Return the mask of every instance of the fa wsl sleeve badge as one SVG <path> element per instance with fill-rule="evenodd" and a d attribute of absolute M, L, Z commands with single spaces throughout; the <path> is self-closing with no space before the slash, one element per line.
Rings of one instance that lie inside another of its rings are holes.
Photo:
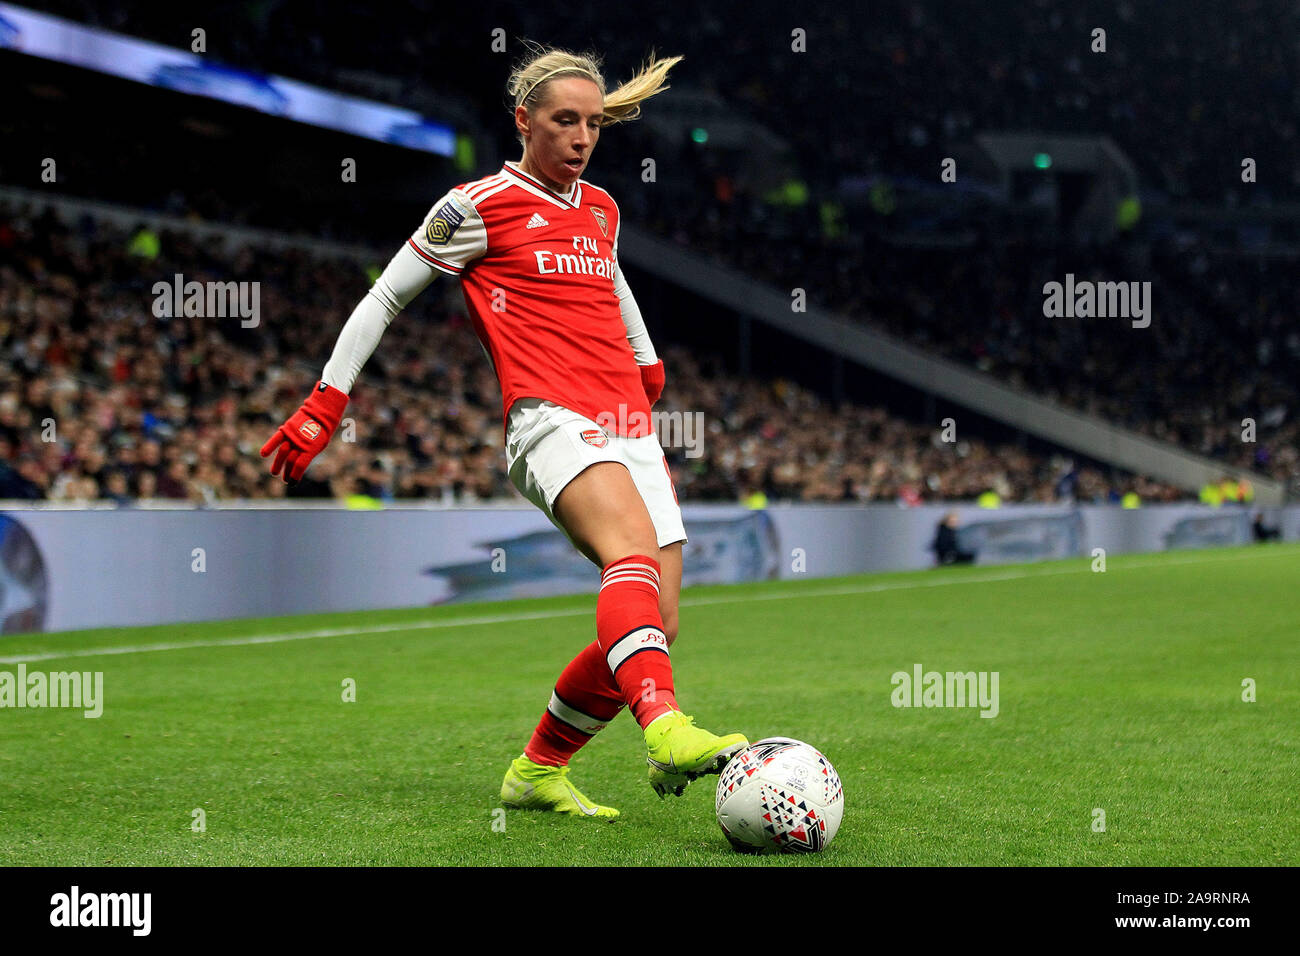
<path fill-rule="evenodd" d="M 468 213 L 451 200 L 448 200 L 431 215 L 425 231 L 425 238 L 432 245 L 444 245 L 449 241 L 456 230 L 463 222 Z"/>

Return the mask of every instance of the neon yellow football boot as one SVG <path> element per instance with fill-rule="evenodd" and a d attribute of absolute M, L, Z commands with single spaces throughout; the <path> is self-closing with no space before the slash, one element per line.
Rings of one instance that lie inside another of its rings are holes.
<path fill-rule="evenodd" d="M 569 768 L 549 766 L 535 763 L 523 754 L 510 763 L 500 793 L 502 804 L 507 808 L 551 811 L 600 819 L 615 819 L 620 815 L 617 809 L 597 804 L 586 797 L 568 779 Z"/>
<path fill-rule="evenodd" d="M 749 745 L 743 734 L 718 736 L 694 726 L 694 718 L 677 711 L 671 711 L 654 720 L 645 730 L 649 783 L 661 799 L 669 792 L 680 796 L 691 781 L 703 775 L 720 773 L 730 758 Z"/>

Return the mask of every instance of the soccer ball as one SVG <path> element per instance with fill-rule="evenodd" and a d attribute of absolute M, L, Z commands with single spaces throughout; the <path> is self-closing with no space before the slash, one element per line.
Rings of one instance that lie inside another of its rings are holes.
<path fill-rule="evenodd" d="M 817 852 L 824 850 L 836 836 L 844 810 L 843 790 L 837 773 L 826 757 L 811 745 L 790 738 L 772 737 L 758 741 L 733 756 L 720 775 L 716 795 L 716 817 L 732 848 L 744 853 Z"/>

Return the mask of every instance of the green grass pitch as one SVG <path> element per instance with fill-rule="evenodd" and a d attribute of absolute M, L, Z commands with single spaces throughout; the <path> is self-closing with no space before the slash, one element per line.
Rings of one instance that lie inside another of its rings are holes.
<path fill-rule="evenodd" d="M 1300 861 L 1300 600 L 1300 545 L 1112 557 L 1104 574 L 1090 571 L 1091 560 L 689 589 L 673 661 L 680 701 L 707 729 L 804 738 L 824 751 L 842 775 L 846 804 L 843 826 L 829 851 L 815 857 L 743 857 L 731 852 L 713 818 L 714 777 L 694 783 L 683 798 L 660 801 L 648 787 L 639 731 L 623 714 L 573 760 L 573 779 L 592 797 L 622 809 L 613 823 L 520 812 L 493 815 L 505 765 L 523 748 L 563 664 L 594 635 L 594 597 L 20 636 L 0 639 L 0 669 L 103 671 L 105 708 L 98 720 L 72 710 L 0 709 L 0 865 L 1097 865 L 1293 865 Z M 919 663 L 928 671 L 998 671 L 1000 713 L 986 720 L 974 709 L 893 707 L 891 675 Z M 356 702 L 341 699 L 348 678 L 356 681 Z M 206 813 L 206 831 L 192 830 L 195 809 Z M 1247 677 L 1255 681 L 1255 702 L 1242 700 Z M 1094 830 L 1095 808 L 1105 811 L 1105 832 Z"/>

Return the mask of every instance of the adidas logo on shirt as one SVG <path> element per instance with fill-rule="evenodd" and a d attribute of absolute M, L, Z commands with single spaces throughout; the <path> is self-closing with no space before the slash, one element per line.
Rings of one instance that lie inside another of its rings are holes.
<path fill-rule="evenodd" d="M 542 227 L 549 225 L 548 221 L 543 218 L 538 213 L 534 213 L 526 225 L 526 229 L 530 229 Z"/>

